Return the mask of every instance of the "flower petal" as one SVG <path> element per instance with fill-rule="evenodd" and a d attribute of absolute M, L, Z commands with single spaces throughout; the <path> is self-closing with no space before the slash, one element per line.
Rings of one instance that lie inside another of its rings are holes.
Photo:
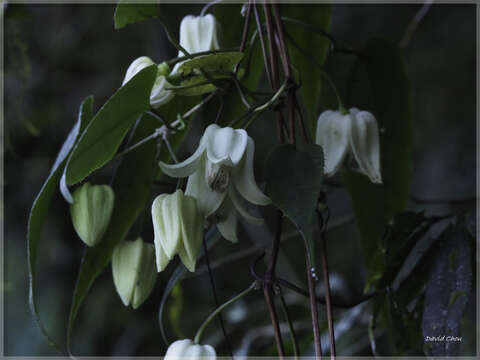
<path fill-rule="evenodd" d="M 316 143 L 322 147 L 325 155 L 325 174 L 331 176 L 335 174 L 341 166 L 350 146 L 349 138 L 350 139 L 352 122 L 350 114 L 344 115 L 337 111 L 328 110 L 322 113 L 318 118 L 316 136 Z"/>
<path fill-rule="evenodd" d="M 122 86 L 126 84 L 129 81 L 139 72 L 143 69 L 149 66 L 154 64 L 154 63 L 149 57 L 145 56 L 141 56 L 133 61 L 128 68 L 124 79 L 122 83 Z"/>
<path fill-rule="evenodd" d="M 152 107 L 156 109 L 165 104 L 169 102 L 174 96 L 174 92 L 170 90 L 166 90 L 165 87 L 171 86 L 167 80 L 165 76 L 159 75 L 161 76 L 157 76 L 150 95 L 150 103 Z"/>
<path fill-rule="evenodd" d="M 238 191 L 245 199 L 254 204 L 259 205 L 267 205 L 271 203 L 270 198 L 263 194 L 263 193 L 259 188 L 255 180 L 254 175 L 253 163 L 254 159 L 254 150 L 255 146 L 253 141 L 249 136 L 248 138 L 246 152 L 241 167 L 234 170 L 233 179 L 233 183 Z"/>
<path fill-rule="evenodd" d="M 206 166 L 206 160 L 203 156 L 197 170 L 189 176 L 185 193 L 185 195 L 189 195 L 193 197 L 197 200 L 197 206 L 200 212 L 206 217 L 208 216 L 217 210 L 223 201 L 226 195 L 226 192 L 220 192 L 212 191 L 208 185 L 205 178 Z"/>
<path fill-rule="evenodd" d="M 238 239 L 236 234 L 237 226 L 237 220 L 238 216 L 237 212 L 231 203 L 229 206 L 225 208 L 226 216 L 223 221 L 217 223 L 217 228 L 221 234 L 225 239 L 234 243 L 238 243 Z"/>
<path fill-rule="evenodd" d="M 156 257 L 157 271 L 159 272 L 163 270 L 167 265 L 170 259 L 166 254 L 163 248 L 162 243 L 166 241 L 168 235 L 165 228 L 163 214 L 162 205 L 164 201 L 168 194 L 162 194 L 157 196 L 152 204 L 152 210 L 151 208 L 153 226 L 154 228 L 154 242 L 156 253 Z"/>
<path fill-rule="evenodd" d="M 188 158 L 182 162 L 175 164 L 170 165 L 160 161 L 159 165 L 163 172 L 172 177 L 185 177 L 190 175 L 195 172 L 199 166 L 201 159 L 206 147 L 206 144 L 211 141 L 212 132 L 213 134 L 218 127 L 219 126 L 213 124 L 208 126 L 203 134 L 198 147 L 194 153 Z"/>
<path fill-rule="evenodd" d="M 264 222 L 262 218 L 258 218 L 251 215 L 246 208 L 243 203 L 243 201 L 237 191 L 234 187 L 230 187 L 229 190 L 229 197 L 233 205 L 240 215 L 246 220 L 250 223 L 258 225 L 260 225 Z"/>
<path fill-rule="evenodd" d="M 245 130 L 241 129 L 234 129 L 230 127 L 218 128 L 212 131 L 210 140 L 207 144 L 207 158 L 214 164 L 223 164 L 232 167 L 238 165 L 242 158 L 246 149 L 248 136 Z"/>
<path fill-rule="evenodd" d="M 374 115 L 366 111 L 360 111 L 353 116 L 352 121 L 351 147 L 360 172 L 368 176 L 373 183 L 382 183 L 380 164 L 380 150 L 378 126 Z"/>
<path fill-rule="evenodd" d="M 182 240 L 183 248 L 191 263 L 193 263 L 193 270 L 188 270 L 194 271 L 197 255 L 201 247 L 203 236 L 203 228 L 204 220 L 203 215 L 199 212 L 196 199 L 193 196 L 183 196 L 181 225 L 182 235 Z M 182 254 L 179 249 L 179 256 L 182 258 Z"/>
<path fill-rule="evenodd" d="M 173 194 L 167 195 L 161 203 L 161 213 L 165 235 L 163 239 L 160 239 L 160 243 L 166 255 L 169 259 L 172 259 L 181 243 L 181 232 L 179 218 L 181 215 L 180 209 L 181 203 L 180 193 L 178 192 Z"/>

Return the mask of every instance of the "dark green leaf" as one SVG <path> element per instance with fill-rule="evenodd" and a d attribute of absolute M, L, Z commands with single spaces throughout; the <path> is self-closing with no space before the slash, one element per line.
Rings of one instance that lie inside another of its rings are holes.
<path fill-rule="evenodd" d="M 329 32 L 331 20 L 331 6 L 328 4 L 301 4 L 290 4 L 288 5 L 282 5 L 281 10 L 282 17 L 286 17 L 294 19 L 308 25 L 304 26 L 296 23 L 285 21 L 285 27 L 290 39 L 289 48 L 292 64 L 298 71 L 300 75 L 301 88 L 300 92 L 302 96 L 306 112 L 306 127 L 314 139 L 316 123 L 319 114 L 319 110 L 323 80 L 322 71 L 321 67 L 325 62 L 330 44 L 329 40 L 326 36 L 321 34 L 321 31 Z M 293 40 L 297 46 L 293 45 Z"/>
<path fill-rule="evenodd" d="M 410 185 L 412 166 L 412 99 L 409 81 L 406 74 L 401 54 L 397 47 L 382 39 L 374 39 L 369 41 L 366 49 L 367 57 L 357 61 L 364 62 L 356 65 L 357 71 L 356 75 L 362 75 L 361 70 L 366 71 L 366 80 L 354 82 L 356 86 L 349 100 L 350 105 L 372 112 L 376 117 L 380 131 L 381 164 L 383 184 L 379 185 L 372 184 L 366 176 L 349 171 L 345 175 L 345 182 L 352 199 L 353 206 L 357 222 L 360 229 L 364 255 L 369 272 L 366 289 L 373 279 L 378 277 L 378 272 L 372 270 L 378 265 L 374 259 L 382 256 L 381 241 L 387 225 L 394 215 L 404 210 L 408 197 Z"/>
<path fill-rule="evenodd" d="M 78 311 L 90 288 L 95 280 L 109 263 L 113 250 L 117 243 L 125 239 L 130 228 L 149 200 L 153 180 L 157 165 L 155 161 L 156 143 L 152 141 L 140 146 L 131 152 L 125 155 L 117 171 L 115 179 L 112 185 L 116 196 L 114 209 L 109 226 L 101 242 L 95 247 L 87 248 L 81 264 L 73 296 L 68 325 L 67 338 L 67 345 L 70 352 L 70 344 L 71 336 Z M 151 134 L 158 126 L 158 122 L 149 115 L 144 115 L 141 121 L 137 125 L 131 142 L 135 143 Z"/>
<path fill-rule="evenodd" d="M 373 285 L 379 288 L 383 288 L 390 285 L 397 275 L 404 262 L 413 248 L 429 229 L 433 225 L 434 221 L 426 221 L 423 211 L 418 213 L 408 211 L 395 215 L 387 226 L 381 243 L 378 250 L 370 263 L 367 286 Z"/>
<path fill-rule="evenodd" d="M 71 185 L 77 183 L 112 159 L 128 130 L 142 113 L 150 108 L 149 97 L 157 71 L 157 67 L 153 65 L 144 69 L 116 92 L 97 113 L 83 133 L 72 152 L 66 166 L 66 184 Z"/>
<path fill-rule="evenodd" d="M 464 217 L 458 217 L 455 224 L 450 225 L 443 234 L 433 260 L 429 273 L 425 296 L 425 306 L 423 315 L 422 326 L 424 337 L 439 337 L 443 336 L 460 337 L 460 323 L 468 301 L 472 288 L 473 267 L 471 253 L 472 252 L 470 235 L 466 229 Z M 460 349 L 460 341 L 449 341 L 445 338 L 444 341 L 431 341 L 428 353 L 431 356 L 457 356 Z"/>
<path fill-rule="evenodd" d="M 114 23 L 115 29 L 120 29 L 127 25 L 153 18 L 158 18 L 160 13 L 160 7 L 158 3 L 136 3 L 131 0 L 120 0 L 117 5 L 114 16 Z"/>
<path fill-rule="evenodd" d="M 235 65 L 242 59 L 244 53 L 238 52 L 225 52 L 202 56 L 186 61 L 179 67 L 179 73 L 169 79 L 174 86 L 175 93 L 184 96 L 195 96 L 210 92 L 217 88 L 212 82 L 215 80 L 228 79 L 232 76 Z"/>
<path fill-rule="evenodd" d="M 239 52 L 221 52 L 197 57 L 186 61 L 179 67 L 179 72 L 186 76 L 197 73 L 196 69 L 201 69 L 214 78 L 217 76 L 225 76 L 231 74 L 233 71 L 235 66 L 240 62 L 243 57 L 243 53 Z"/>
<path fill-rule="evenodd" d="M 278 207 L 296 226 L 304 239 L 311 266 L 315 268 L 314 243 L 311 231 L 311 223 L 317 204 L 318 196 L 321 188 L 323 175 L 323 153 L 321 147 L 317 145 L 311 145 L 307 147 L 303 147 L 298 150 L 292 145 L 283 145 L 276 148 L 267 158 L 265 168 L 266 190 L 274 205 Z"/>
<path fill-rule="evenodd" d="M 53 342 L 48 335 L 41 322 L 36 305 L 35 298 L 35 270 L 37 251 L 41 236 L 41 232 L 46 218 L 51 200 L 63 170 L 65 163 L 67 157 L 75 143 L 79 135 L 88 124 L 93 115 L 93 95 L 85 99 L 81 104 L 77 122 L 70 132 L 57 157 L 51 169 L 48 177 L 41 189 L 34 202 L 30 213 L 27 232 L 28 250 L 29 286 L 29 298 L 31 310 L 39 327 L 42 332 L 49 340 L 53 345 Z"/>

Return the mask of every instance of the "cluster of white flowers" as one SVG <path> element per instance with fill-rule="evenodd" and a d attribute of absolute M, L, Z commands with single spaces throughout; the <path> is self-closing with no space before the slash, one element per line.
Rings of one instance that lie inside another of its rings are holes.
<path fill-rule="evenodd" d="M 164 174 L 177 178 L 188 177 L 186 191 L 178 190 L 172 194 L 160 194 L 152 203 L 152 217 L 154 229 L 154 247 L 146 244 L 140 239 L 134 242 L 120 244 L 115 250 L 112 262 L 115 284 L 125 305 L 131 304 L 136 309 L 150 293 L 155 278 L 152 274 L 152 258 L 155 253 L 157 271 L 162 271 L 174 256 L 178 255 L 189 271 L 195 271 L 196 258 L 202 244 L 204 227 L 215 224 L 224 238 L 237 243 L 237 224 L 239 215 L 250 223 L 262 223 L 262 219 L 250 215 L 245 204 L 268 205 L 271 201 L 260 189 L 255 180 L 253 166 L 255 143 L 245 130 L 211 124 L 206 129 L 195 152 L 182 162 L 175 164 L 158 163 Z M 371 113 L 352 108 L 348 111 L 324 111 L 317 120 L 316 143 L 323 148 L 325 159 L 325 174 L 330 177 L 343 168 L 347 167 L 364 174 L 374 183 L 382 183 L 380 164 L 380 147 L 377 121 Z M 180 24 L 180 45 L 191 54 L 220 48 L 217 33 L 218 24 L 213 15 L 199 16 L 186 16 Z M 167 76 L 176 72 L 182 62 L 178 62 L 171 72 L 166 62 L 158 65 L 157 77 L 150 95 L 151 106 L 155 108 L 167 103 L 174 97 L 174 92 L 165 88 L 170 85 L 167 80 Z M 215 350 L 210 345 L 199 345 L 186 338 L 175 342 L 169 347 L 165 359 L 172 360 L 187 356 L 197 358 L 201 357 L 216 358 Z M 133 61 L 127 71 L 123 85 L 143 68 L 155 64 L 150 58 L 143 56 Z M 185 56 L 183 52 L 179 50 L 178 57 Z M 143 260 L 149 265 L 140 265 Z M 142 276 L 147 279 L 139 281 Z"/>

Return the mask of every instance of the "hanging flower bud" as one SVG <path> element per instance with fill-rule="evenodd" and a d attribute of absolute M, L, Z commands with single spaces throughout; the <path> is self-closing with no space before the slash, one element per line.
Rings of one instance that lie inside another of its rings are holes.
<path fill-rule="evenodd" d="M 172 343 L 167 350 L 164 360 L 180 360 L 184 359 L 199 360 L 216 360 L 216 351 L 212 346 L 208 345 L 200 345 L 195 343 L 189 339 L 185 339 L 183 340 L 178 340 Z"/>
<path fill-rule="evenodd" d="M 102 238 L 109 224 L 114 204 L 114 193 L 111 187 L 104 185 L 92 185 L 87 182 L 75 190 L 73 194 L 73 204 L 69 206 L 73 225 L 80 239 L 89 246 L 95 246 Z"/>
<path fill-rule="evenodd" d="M 203 16 L 197 16 L 189 15 L 183 18 L 180 27 L 180 45 L 190 54 L 220 49 L 218 38 L 218 23 L 215 17 L 210 14 Z M 173 69 L 172 74 L 175 74 L 183 62 L 178 62 Z M 179 51 L 178 57 L 182 57 L 186 55 L 183 51 Z"/>
<path fill-rule="evenodd" d="M 183 18 L 180 27 L 180 45 L 191 54 L 201 52 L 212 50 L 216 50 L 220 48 L 219 44 L 217 30 L 218 32 L 218 23 L 215 17 L 210 14 L 203 16 L 195 16 L 189 15 Z M 185 56 L 183 52 L 179 51 L 178 57 Z"/>
<path fill-rule="evenodd" d="M 144 243 L 139 237 L 136 241 L 124 241 L 118 244 L 115 248 L 112 255 L 112 270 L 114 282 L 117 292 L 125 306 L 131 305 L 135 310 L 148 298 L 154 286 L 157 274 L 155 270 L 155 252 L 153 244 Z"/>
<path fill-rule="evenodd" d="M 348 113 L 344 114 L 338 111 L 333 111 L 329 110 L 322 113 L 318 118 L 316 135 L 316 143 L 323 148 L 325 156 L 325 174 L 332 177 L 343 165 L 347 164 L 353 170 L 368 176 L 373 183 L 382 183 L 380 164 L 380 149 L 378 128 L 376 118 L 369 112 L 365 111 L 361 111 L 356 108 L 351 108 Z"/>
<path fill-rule="evenodd" d="M 157 76 L 150 95 L 150 103 L 153 108 L 158 108 L 162 105 L 168 103 L 174 96 L 173 91 L 164 89 L 172 85 L 165 79 L 169 74 L 170 70 L 169 66 L 165 62 L 158 65 Z M 155 64 L 149 57 L 143 56 L 133 61 L 127 70 L 122 86 L 132 79 L 137 73 L 147 67 Z"/>
<path fill-rule="evenodd" d="M 196 258 L 202 242 L 203 236 L 203 215 L 198 211 L 196 199 L 184 194 L 182 190 L 178 190 L 172 194 L 160 194 L 154 201 L 152 205 L 152 218 L 154 229 L 154 238 L 158 271 L 162 271 L 173 257 L 178 254 L 181 260 L 190 272 L 194 272 L 196 262 Z"/>

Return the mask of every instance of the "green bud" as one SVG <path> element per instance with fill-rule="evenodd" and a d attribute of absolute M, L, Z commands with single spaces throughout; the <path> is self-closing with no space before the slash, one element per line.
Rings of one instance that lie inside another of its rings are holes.
<path fill-rule="evenodd" d="M 169 65 L 165 62 L 163 62 L 157 65 L 157 76 L 168 76 L 170 73 L 170 69 Z"/>
<path fill-rule="evenodd" d="M 112 269 L 114 282 L 117 292 L 125 306 L 131 305 L 135 310 L 148 298 L 154 286 L 156 280 L 155 261 L 155 250 L 153 244 L 144 243 L 139 237 L 136 241 L 124 241 L 118 244 L 115 248 L 112 255 Z"/>
<path fill-rule="evenodd" d="M 185 195 L 182 190 L 177 190 L 174 194 L 160 194 L 154 201 L 152 205 L 152 219 L 154 227 L 155 244 L 157 263 L 157 270 L 162 271 L 167 265 L 170 260 L 177 254 L 190 272 L 195 271 L 196 257 L 201 246 L 203 235 L 203 217 L 198 210 L 197 204 L 195 198 Z"/>
<path fill-rule="evenodd" d="M 111 187 L 104 185 L 92 185 L 87 182 L 73 192 L 73 203 L 70 207 L 70 211 L 73 225 L 80 239 L 89 246 L 95 246 L 102 238 L 109 224 L 113 209 L 114 203 L 114 193 Z"/>

